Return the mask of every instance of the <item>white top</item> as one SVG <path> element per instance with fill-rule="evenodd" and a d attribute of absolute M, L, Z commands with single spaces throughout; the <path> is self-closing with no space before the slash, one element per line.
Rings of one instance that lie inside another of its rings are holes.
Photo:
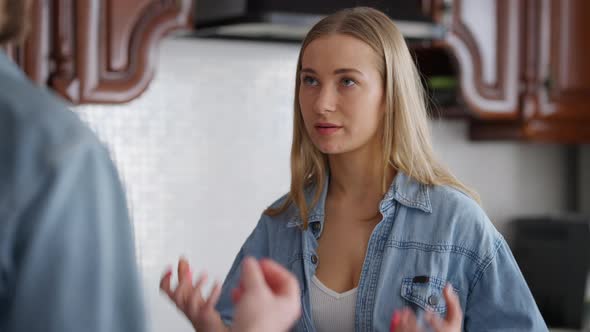
<path fill-rule="evenodd" d="M 357 288 L 352 289 L 343 293 L 338 293 L 328 288 L 314 275 L 312 281 L 310 292 L 310 298 L 313 321 L 315 328 L 317 332 L 325 332 L 336 331 L 341 332 L 354 331 L 355 315 L 355 308 L 357 296 Z"/>

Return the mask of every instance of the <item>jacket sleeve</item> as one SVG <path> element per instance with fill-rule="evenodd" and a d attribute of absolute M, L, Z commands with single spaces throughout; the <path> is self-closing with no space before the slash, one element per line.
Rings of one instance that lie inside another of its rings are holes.
<path fill-rule="evenodd" d="M 533 297 L 515 260 L 504 239 L 501 237 L 496 240 L 495 253 L 476 279 L 468 297 L 465 311 L 464 326 L 464 331 L 549 331 L 541 315 Z"/>

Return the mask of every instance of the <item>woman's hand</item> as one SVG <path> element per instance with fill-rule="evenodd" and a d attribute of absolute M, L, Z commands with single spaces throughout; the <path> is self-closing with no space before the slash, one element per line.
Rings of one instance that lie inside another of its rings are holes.
<path fill-rule="evenodd" d="M 180 258 L 178 265 L 178 273 L 179 285 L 172 291 L 170 283 L 172 275 L 172 270 L 167 271 L 162 278 L 160 284 L 160 289 L 168 295 L 168 296 L 185 315 L 190 321 L 195 329 L 200 332 L 226 332 L 229 330 L 223 323 L 219 314 L 214 308 L 219 298 L 221 289 L 220 285 L 216 282 L 208 298 L 203 298 L 201 290 L 202 286 L 206 283 L 207 279 L 206 273 L 202 273 L 194 284 L 191 269 L 186 259 Z"/>
<path fill-rule="evenodd" d="M 278 264 L 268 259 L 257 261 L 253 258 L 248 257 L 243 260 L 240 282 L 240 286 L 234 290 L 232 297 L 235 307 L 235 313 L 232 331 L 239 332 L 273 332 L 288 331 L 301 314 L 300 291 L 297 279 L 287 270 Z"/>
<path fill-rule="evenodd" d="M 426 312 L 425 319 L 430 327 L 430 330 L 436 332 L 460 332 L 463 318 L 463 314 L 460 305 L 459 300 L 457 296 L 450 285 L 447 285 L 443 292 L 447 306 L 447 313 L 445 318 L 443 319 L 432 312 Z M 395 313 L 392 319 L 391 328 L 391 332 L 419 332 L 430 331 L 420 325 L 411 309 L 406 308 Z"/>

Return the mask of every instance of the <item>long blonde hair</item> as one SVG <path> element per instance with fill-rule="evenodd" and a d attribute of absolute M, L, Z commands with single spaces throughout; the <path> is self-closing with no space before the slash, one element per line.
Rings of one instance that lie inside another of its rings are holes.
<path fill-rule="evenodd" d="M 384 85 L 386 99 L 382 142 L 383 150 L 383 174 L 387 174 L 387 170 L 392 167 L 403 172 L 420 183 L 428 185 L 449 185 L 471 196 L 475 201 L 479 202 L 479 196 L 456 179 L 446 167 L 436 160 L 432 147 L 423 86 L 409 50 L 402 35 L 392 21 L 383 12 L 367 7 L 357 7 L 339 11 L 324 18 L 312 27 L 302 43 L 297 65 L 294 104 L 294 125 L 291 155 L 291 182 L 290 191 L 287 197 L 279 207 L 266 209 L 265 213 L 271 216 L 281 214 L 293 204 L 298 208 L 304 229 L 307 228 L 309 207 L 316 205 L 326 181 L 328 165 L 327 157 L 314 146 L 305 129 L 298 98 L 299 94 L 301 62 L 303 53 L 311 42 L 323 36 L 334 34 L 345 34 L 356 38 L 368 44 L 376 53 L 380 60 L 378 66 Z M 311 205 L 306 201 L 305 192 L 312 184 L 316 189 Z M 385 175 L 382 179 L 383 194 L 387 191 L 388 185 Z"/>

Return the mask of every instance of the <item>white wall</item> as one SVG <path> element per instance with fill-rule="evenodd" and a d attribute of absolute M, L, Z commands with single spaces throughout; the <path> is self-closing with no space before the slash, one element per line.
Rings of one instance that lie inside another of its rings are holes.
<path fill-rule="evenodd" d="M 157 75 L 149 90 L 138 100 L 123 106 L 84 106 L 75 109 L 110 147 L 126 184 L 136 232 L 136 240 L 153 331 L 190 331 L 190 327 L 158 291 L 158 280 L 166 265 L 174 263 L 179 255 L 186 255 L 197 269 L 207 268 L 214 277 L 223 278 L 240 246 L 255 224 L 262 210 L 288 188 L 294 75 L 298 46 L 290 44 L 183 39 L 165 41 L 161 49 Z M 513 216 L 561 210 L 564 206 L 564 150 L 559 146 L 516 143 L 473 143 L 466 140 L 466 124 L 462 121 L 433 121 L 433 129 L 436 148 L 442 159 L 450 165 L 458 177 L 480 192 L 486 209 L 492 219 L 500 228 Z"/>

